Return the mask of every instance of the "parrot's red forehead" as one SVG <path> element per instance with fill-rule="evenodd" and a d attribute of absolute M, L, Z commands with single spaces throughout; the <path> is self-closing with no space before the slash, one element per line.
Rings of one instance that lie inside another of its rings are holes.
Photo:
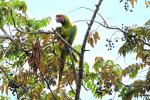
<path fill-rule="evenodd" d="M 63 15 L 56 15 L 56 17 L 63 17 Z"/>
<path fill-rule="evenodd" d="M 64 16 L 62 15 L 56 15 L 56 18 L 60 19 L 64 19 Z"/>

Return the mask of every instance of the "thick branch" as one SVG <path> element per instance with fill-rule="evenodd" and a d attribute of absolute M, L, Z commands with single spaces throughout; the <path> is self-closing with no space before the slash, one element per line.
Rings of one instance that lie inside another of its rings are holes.
<path fill-rule="evenodd" d="M 6 39 L 13 40 L 12 37 L 7 35 L 8 36 L 4 35 L 0 35 L 0 39 Z"/>
<path fill-rule="evenodd" d="M 13 40 L 13 39 L 7 32 L 4 28 L 1 28 L 1 30 L 4 34 L 5 35 L 0 35 L 0 39 L 8 39 Z"/>
<path fill-rule="evenodd" d="M 83 59 L 84 61 L 84 56 L 86 44 L 88 36 L 90 32 L 92 26 L 96 17 L 96 15 L 98 12 L 100 6 L 103 0 L 99 0 L 98 5 L 97 3 L 96 8 L 94 12 L 91 20 L 86 32 L 86 34 L 82 45 L 81 52 L 80 60 L 79 65 L 79 69 L 78 78 L 76 90 L 75 100 L 79 100 L 80 96 L 81 87 L 82 83 L 83 71 L 83 61 L 84 63 Z"/>
<path fill-rule="evenodd" d="M 1 28 L 1 29 L 6 36 L 8 35 L 7 31 L 3 28 Z"/>
<path fill-rule="evenodd" d="M 32 32 L 26 32 L 24 33 L 31 34 L 38 34 L 36 33 L 41 34 L 53 34 L 55 33 L 49 30 L 37 30 L 36 32 L 36 30 Z"/>
<path fill-rule="evenodd" d="M 29 32 L 25 32 L 17 29 L 17 31 L 22 32 L 20 33 L 33 34 L 38 34 L 36 33 L 41 34 L 56 34 L 67 46 L 80 56 L 80 53 L 76 50 L 68 43 L 63 39 L 63 37 L 56 32 L 55 32 L 54 28 L 53 30 L 52 28 L 53 32 L 49 30 L 44 31 L 46 30 L 37 30 Z M 11 36 L 1 35 L 0 34 L 0 39 L 8 39 L 13 40 Z M 15 26 L 15 28 L 16 28 L 16 27 Z"/>

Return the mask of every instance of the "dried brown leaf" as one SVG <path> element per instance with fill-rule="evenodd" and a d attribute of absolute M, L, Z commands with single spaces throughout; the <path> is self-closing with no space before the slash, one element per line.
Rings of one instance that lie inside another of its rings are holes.
<path fill-rule="evenodd" d="M 137 3 L 137 0 L 130 0 L 130 2 L 133 8 L 134 8 L 135 3 Z"/>
<path fill-rule="evenodd" d="M 1 91 L 3 95 L 4 89 L 4 84 L 1 85 Z"/>
<path fill-rule="evenodd" d="M 91 36 L 88 40 L 88 42 L 91 46 L 92 47 L 94 48 L 94 41 L 92 37 Z"/>
<path fill-rule="evenodd" d="M 7 83 L 5 87 L 6 91 L 7 96 L 8 94 L 8 85 Z"/>
<path fill-rule="evenodd" d="M 97 32 L 93 33 L 93 38 L 96 45 L 97 43 L 97 41 L 100 40 L 99 33 L 96 31 Z"/>

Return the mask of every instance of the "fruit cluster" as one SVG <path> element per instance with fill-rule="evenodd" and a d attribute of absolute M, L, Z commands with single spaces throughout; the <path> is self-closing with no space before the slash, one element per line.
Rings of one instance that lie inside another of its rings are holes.
<path fill-rule="evenodd" d="M 15 96 L 15 93 L 20 86 L 21 88 L 20 84 L 19 84 L 15 81 L 14 80 L 10 80 L 8 86 L 10 87 L 10 91 L 11 90 L 13 95 Z"/>
<path fill-rule="evenodd" d="M 97 88 L 95 93 L 96 93 L 101 96 L 105 95 L 106 94 L 112 95 L 112 84 L 113 84 L 110 80 L 109 82 L 107 81 L 102 82 L 100 79 L 98 83 L 97 81 L 98 88 Z M 102 83 L 104 84 L 101 84 Z"/>
<path fill-rule="evenodd" d="M 130 0 L 120 0 L 120 4 L 121 3 L 124 1 L 124 9 L 127 11 L 133 12 L 132 11 L 130 8 L 129 10 L 129 2 Z"/>

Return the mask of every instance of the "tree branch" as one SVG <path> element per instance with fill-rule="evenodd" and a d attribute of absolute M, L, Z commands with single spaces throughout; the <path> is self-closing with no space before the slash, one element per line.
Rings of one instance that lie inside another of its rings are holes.
<path fill-rule="evenodd" d="M 108 29 L 118 30 L 123 33 L 127 34 L 128 33 L 118 27 L 107 26 L 109 25 L 107 24 L 105 25 L 97 21 L 93 21 L 96 23 Z M 77 20 L 79 21 L 74 21 L 74 23 L 77 22 L 83 22 L 92 21 L 90 20 Z"/>
<path fill-rule="evenodd" d="M 67 13 L 69 13 L 73 12 L 79 9 L 83 9 L 81 8 L 89 10 L 93 12 L 95 11 L 87 7 L 79 7 L 75 9 Z M 107 22 L 106 21 L 101 14 L 97 12 L 97 13 L 102 19 L 107 26 L 108 26 Z"/>
<path fill-rule="evenodd" d="M 54 99 L 54 100 L 58 100 L 57 99 L 52 90 L 51 89 L 50 85 L 49 80 L 44 79 L 46 80 L 45 81 L 47 85 L 47 87 L 50 91 Z"/>
<path fill-rule="evenodd" d="M 10 7 L 10 12 L 14 26 L 17 30 L 17 31 L 22 32 L 22 31 L 17 28 L 15 20 L 13 16 L 13 12 L 11 8 Z"/>
<path fill-rule="evenodd" d="M 77 83 L 76 90 L 75 100 L 79 100 L 80 98 L 80 94 L 82 82 L 83 72 L 83 68 L 84 56 L 86 44 L 88 36 L 90 32 L 92 26 L 96 17 L 96 15 L 98 12 L 100 6 L 103 0 L 99 0 L 98 5 L 97 3 L 96 8 L 94 12 L 91 20 L 87 29 L 86 34 L 84 38 L 83 44 L 82 45 L 80 58 L 79 67 L 78 79 Z"/>
<path fill-rule="evenodd" d="M 7 31 L 3 28 L 0 29 L 3 31 L 4 35 L 8 36 L 6 35 L 8 35 Z"/>
<path fill-rule="evenodd" d="M 130 87 L 130 86 L 125 84 L 118 80 L 116 81 L 126 87 Z"/>
<path fill-rule="evenodd" d="M 10 79 L 8 75 L 2 67 L 0 65 L 0 70 L 1 70 L 3 74 L 4 72 L 4 74 L 8 80 L 9 82 L 10 80 Z"/>
<path fill-rule="evenodd" d="M 6 39 L 13 40 L 12 37 L 7 35 L 8 36 L 4 35 L 0 35 L 0 39 Z"/>
<path fill-rule="evenodd" d="M 150 47 L 150 44 L 143 40 L 139 39 L 137 39 L 141 42 L 144 42 L 142 43 Z"/>
<path fill-rule="evenodd" d="M 75 92 L 70 84 L 69 85 L 71 89 L 75 96 Z"/>
<path fill-rule="evenodd" d="M 0 35 L 0 39 L 8 39 L 13 40 L 13 39 L 7 32 L 4 28 L 1 28 L 1 29 L 4 34 L 5 35 Z"/>

